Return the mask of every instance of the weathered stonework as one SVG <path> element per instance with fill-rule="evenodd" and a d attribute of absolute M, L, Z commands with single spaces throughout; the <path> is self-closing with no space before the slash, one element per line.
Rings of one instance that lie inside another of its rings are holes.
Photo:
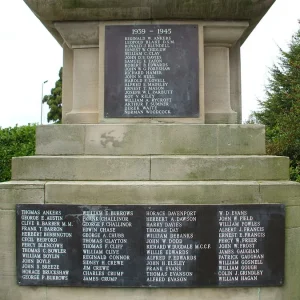
<path fill-rule="evenodd" d="M 44 300 L 123 299 L 149 300 L 164 299 L 180 300 L 191 298 L 202 300 L 224 299 L 241 300 L 299 300 L 300 240 L 300 184 L 288 181 L 288 158 L 265 156 L 264 126 L 255 125 L 205 125 L 200 123 L 238 123 L 241 119 L 240 82 L 240 46 L 275 0 L 222 0 L 218 1 L 130 0 L 126 1 L 74 0 L 25 0 L 29 6 L 64 48 L 63 122 L 74 125 L 42 126 L 37 128 L 36 157 L 15 158 L 13 162 L 13 181 L 0 184 L 0 224 L 2 232 L 0 236 L 0 300 L 40 299 Z M 23 287 L 16 285 L 15 234 L 15 205 L 24 203 L 53 204 L 96 204 L 160 204 L 250 204 L 281 203 L 286 205 L 286 224 L 285 283 L 283 287 L 208 289 L 91 288 Z M 169 123 L 155 120 L 108 120 L 106 125 L 101 117 L 103 112 L 104 64 L 104 25 L 108 20 L 109 24 L 156 23 L 196 23 L 199 27 L 199 56 L 202 63 L 200 67 L 200 106 L 205 113 L 198 119 L 169 120 Z M 93 123 L 84 126 L 78 123 Z"/>
<path fill-rule="evenodd" d="M 85 1 L 70 0 L 66 1 L 50 0 L 25 0 L 28 5 L 62 46 L 64 50 L 63 123 L 70 124 L 121 123 L 149 123 L 164 122 L 187 123 L 226 124 L 241 123 L 241 89 L 240 66 L 240 46 L 270 7 L 275 0 L 262 0 L 258 1 L 250 0 L 192 1 L 153 0 L 135 1 L 97 1 L 93 0 Z M 127 25 L 149 24 L 197 24 L 199 32 L 199 100 L 200 116 L 193 118 L 162 118 L 158 119 L 148 118 L 120 119 L 104 117 L 104 87 L 105 25 Z"/>
<path fill-rule="evenodd" d="M 62 41 L 57 32 L 51 25 L 54 21 L 92 21 L 99 20 L 103 21 L 110 20 L 154 20 L 163 19 L 161 20 L 184 19 L 224 20 L 233 21 L 238 20 L 250 22 L 250 28 L 245 35 L 246 37 L 257 24 L 274 2 L 276 0 L 232 0 L 210 1 L 203 0 L 181 1 L 165 0 L 161 1 L 157 0 L 133 0 L 127 1 L 119 0 L 115 1 L 81 0 L 70 0 L 66 1 L 48 0 L 25 0 L 26 4 L 34 11 L 41 21 L 45 23 L 48 29 L 51 30 L 58 40 Z"/>

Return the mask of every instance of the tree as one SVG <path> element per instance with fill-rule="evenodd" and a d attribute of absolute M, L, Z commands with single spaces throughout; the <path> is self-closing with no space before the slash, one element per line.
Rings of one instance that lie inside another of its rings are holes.
<path fill-rule="evenodd" d="M 30 125 L 30 124 L 26 126 L 3 128 L 3 130 L 0 126 L 0 182 L 7 181 L 11 179 L 11 165 L 12 157 L 25 156 L 34 155 L 35 151 L 35 135 L 36 125 Z"/>
<path fill-rule="evenodd" d="M 280 54 L 279 63 L 274 65 L 270 70 L 270 78 L 266 90 L 266 101 L 259 101 L 260 107 L 260 111 L 252 113 L 258 123 L 266 124 L 266 133 L 267 151 L 269 154 L 289 156 L 291 163 L 290 171 L 292 180 L 296 180 L 300 182 L 300 128 L 299 124 L 300 118 L 300 28 L 297 33 L 294 35 L 287 51 L 280 50 Z"/>
<path fill-rule="evenodd" d="M 45 95 L 42 102 L 48 104 L 50 110 L 49 111 L 47 116 L 47 120 L 48 122 L 52 121 L 57 124 L 61 123 L 62 117 L 62 73 L 63 69 L 61 68 L 59 72 L 59 80 L 56 81 L 55 86 L 51 91 L 51 95 Z"/>

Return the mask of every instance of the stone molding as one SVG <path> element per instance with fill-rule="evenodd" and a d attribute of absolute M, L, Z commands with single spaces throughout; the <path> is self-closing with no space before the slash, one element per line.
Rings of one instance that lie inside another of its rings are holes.
<path fill-rule="evenodd" d="M 150 22 L 145 21 L 135 22 L 123 22 L 122 25 L 143 24 L 147 25 L 150 24 L 164 23 L 173 24 L 188 24 L 193 23 L 198 24 L 199 27 L 203 27 L 204 40 L 205 46 L 216 46 L 231 47 L 240 39 L 245 31 L 249 27 L 249 22 L 211 22 L 187 21 L 188 22 L 180 21 L 175 22 L 171 21 L 167 22 L 163 20 L 161 21 Z M 99 29 L 100 25 L 114 25 L 121 24 L 120 22 L 55 22 L 54 26 L 64 41 L 70 49 L 83 48 L 98 48 L 99 46 L 99 35 Z"/>
<path fill-rule="evenodd" d="M 57 40 L 60 44 L 63 41 L 53 26 L 53 22 L 85 21 L 101 21 L 118 20 L 122 21 L 129 20 L 193 20 L 238 21 L 246 21 L 251 25 L 242 37 L 243 42 L 252 31 L 276 0 L 230 0 L 214 1 L 200 0 L 196 1 L 150 0 L 136 0 L 126 1 L 122 0 L 108 1 L 82 0 L 70 0 L 66 1 L 58 0 L 24 0 L 29 7 Z"/>

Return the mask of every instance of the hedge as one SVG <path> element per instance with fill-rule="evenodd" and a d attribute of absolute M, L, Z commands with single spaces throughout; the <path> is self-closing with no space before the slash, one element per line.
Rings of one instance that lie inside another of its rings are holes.
<path fill-rule="evenodd" d="M 0 127 L 0 182 L 7 181 L 11 179 L 11 165 L 12 157 L 27 156 L 34 155 L 35 151 L 35 138 L 36 124 L 29 124 L 26 126 L 20 126 L 16 125 L 15 127 L 3 128 Z"/>

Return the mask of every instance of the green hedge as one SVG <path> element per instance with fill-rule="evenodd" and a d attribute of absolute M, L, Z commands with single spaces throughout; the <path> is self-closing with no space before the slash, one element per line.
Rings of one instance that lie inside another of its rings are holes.
<path fill-rule="evenodd" d="M 27 156 L 34 155 L 35 151 L 35 137 L 36 125 L 30 125 L 24 126 L 18 126 L 6 128 L 0 128 L 0 182 L 7 181 L 11 179 L 11 163 L 12 157 L 23 156 Z"/>

